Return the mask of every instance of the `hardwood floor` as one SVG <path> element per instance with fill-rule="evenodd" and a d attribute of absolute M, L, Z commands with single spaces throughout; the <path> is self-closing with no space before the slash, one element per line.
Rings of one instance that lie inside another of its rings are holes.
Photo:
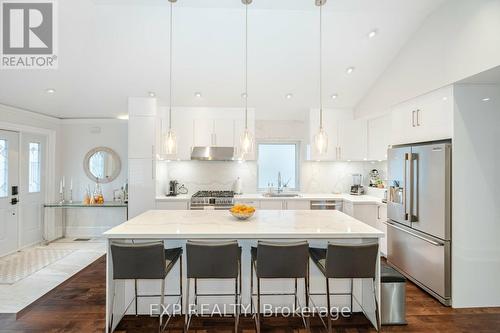
<path fill-rule="evenodd" d="M 46 295 L 19 314 L 17 320 L 15 315 L 0 315 L 0 333 L 27 332 L 31 333 L 54 332 L 104 332 L 105 322 L 105 257 L 102 257 L 69 280 Z M 414 285 L 408 282 L 407 289 L 407 326 L 383 326 L 382 332 L 454 332 L 474 332 L 487 333 L 500 332 L 500 308 L 452 309 L 441 305 Z M 157 332 L 157 318 L 129 316 L 122 320 L 116 332 L 124 333 Z M 301 319 L 269 318 L 264 322 L 262 331 L 276 333 L 307 332 L 301 327 Z M 215 319 L 195 320 L 190 331 L 195 333 L 232 332 L 233 319 Z M 376 332 L 362 315 L 357 315 L 350 319 L 335 323 L 335 332 L 358 333 Z M 242 333 L 254 332 L 253 322 L 250 318 L 244 318 L 241 323 Z M 178 318 L 173 324 L 171 332 L 180 333 L 182 326 L 182 318 Z M 312 332 L 326 332 L 317 320 L 312 322 Z"/>

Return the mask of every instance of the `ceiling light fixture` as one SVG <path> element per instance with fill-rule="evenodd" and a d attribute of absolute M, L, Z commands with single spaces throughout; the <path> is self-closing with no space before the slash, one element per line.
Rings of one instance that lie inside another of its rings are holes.
<path fill-rule="evenodd" d="M 169 119 L 169 125 L 168 130 L 166 134 L 163 138 L 162 152 L 166 155 L 173 155 L 177 154 L 177 140 L 175 132 L 172 129 L 172 56 L 173 52 L 172 48 L 173 42 L 173 4 L 178 0 L 169 0 L 170 4 L 170 47 L 169 70 L 169 111 L 168 115 Z"/>
<path fill-rule="evenodd" d="M 285 95 L 285 98 L 289 100 L 293 98 L 293 94 L 291 93 L 289 93 Z"/>
<path fill-rule="evenodd" d="M 156 97 L 156 93 L 151 91 L 149 93 L 148 91 L 148 96 L 153 98 Z"/>
<path fill-rule="evenodd" d="M 241 98 L 246 99 L 247 99 L 248 95 L 247 93 L 242 93 L 241 96 Z"/>
<path fill-rule="evenodd" d="M 248 154 L 252 153 L 254 149 L 254 141 L 253 134 L 249 131 L 248 124 L 248 61 L 248 7 L 252 2 L 252 0 L 242 0 L 243 5 L 245 5 L 245 60 L 244 62 L 245 66 L 244 71 L 245 83 L 245 90 L 243 95 L 245 103 L 245 128 L 240 141 L 240 146 L 242 157 L 243 158 Z"/>
<path fill-rule="evenodd" d="M 195 92 L 195 94 L 194 94 L 196 98 L 201 98 L 202 96 L 201 92 Z"/>
<path fill-rule="evenodd" d="M 489 97 L 484 98 L 482 100 L 483 102 L 487 102 L 491 100 Z"/>
<path fill-rule="evenodd" d="M 372 39 L 373 38 L 377 36 L 378 32 L 378 30 L 376 29 L 374 29 L 368 33 L 368 38 Z"/>
<path fill-rule="evenodd" d="M 56 90 L 52 88 L 49 88 L 44 91 L 48 94 L 53 94 L 57 91 Z"/>
<path fill-rule="evenodd" d="M 326 2 L 326 0 L 316 0 L 315 3 L 319 8 L 319 40 L 320 38 L 319 47 L 319 93 L 320 111 L 319 109 L 320 116 L 319 125 L 319 129 L 318 133 L 314 137 L 314 141 L 315 149 L 318 154 L 322 155 L 326 153 L 328 149 L 328 137 L 326 133 L 323 128 L 323 112 L 322 89 L 322 10 L 323 6 Z"/>
<path fill-rule="evenodd" d="M 331 99 L 334 100 L 338 98 L 338 94 L 334 93 L 336 94 L 332 94 L 331 97 Z"/>
<path fill-rule="evenodd" d="M 117 119 L 122 120 L 129 120 L 129 116 L 128 114 L 125 114 L 117 116 Z"/>
<path fill-rule="evenodd" d="M 352 74 L 354 72 L 355 68 L 356 67 L 349 67 L 346 69 L 346 73 L 348 74 Z"/>

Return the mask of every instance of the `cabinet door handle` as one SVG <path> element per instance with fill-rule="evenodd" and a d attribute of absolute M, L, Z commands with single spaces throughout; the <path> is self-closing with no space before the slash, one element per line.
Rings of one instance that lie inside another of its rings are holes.
<path fill-rule="evenodd" d="M 420 126 L 420 111 L 422 110 L 418 109 L 416 112 L 417 116 L 417 126 Z"/>
<path fill-rule="evenodd" d="M 382 207 L 378 206 L 377 207 L 377 219 L 380 220 L 380 208 Z"/>
<path fill-rule="evenodd" d="M 415 127 L 415 115 L 416 111 L 414 109 L 412 112 L 412 127 Z"/>

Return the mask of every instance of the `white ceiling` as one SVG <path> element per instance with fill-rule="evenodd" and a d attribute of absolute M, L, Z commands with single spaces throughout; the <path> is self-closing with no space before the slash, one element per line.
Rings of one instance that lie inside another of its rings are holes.
<path fill-rule="evenodd" d="M 169 17 L 169 4 L 167 0 L 74 0 L 59 2 L 59 70 L 15 70 L 0 71 L 0 103 L 61 117 L 113 117 L 127 113 L 127 96 L 145 96 L 153 90 L 164 103 L 168 103 Z M 318 12 L 313 0 L 255 0 L 249 10 L 249 106 L 256 108 L 257 117 L 275 119 L 301 119 L 304 110 L 318 106 L 318 79 L 319 53 Z M 367 92 L 415 30 L 419 28 L 428 15 L 445 0 L 328 0 L 324 16 L 324 104 L 328 107 L 353 108 Z M 174 11 L 174 67 L 173 104 L 177 106 L 198 106 L 237 107 L 243 104 L 244 8 L 240 0 L 177 0 Z M 380 32 L 374 39 L 367 38 L 367 33 L 375 28 Z M 357 69 L 349 76 L 345 71 L 350 65 Z M 51 95 L 44 92 L 48 88 L 56 88 L 56 93 Z M 328 97 L 336 92 L 340 96 L 334 101 Z M 194 92 L 202 92 L 202 98 L 195 98 Z M 295 96 L 288 101 L 285 97 L 288 92 Z"/>

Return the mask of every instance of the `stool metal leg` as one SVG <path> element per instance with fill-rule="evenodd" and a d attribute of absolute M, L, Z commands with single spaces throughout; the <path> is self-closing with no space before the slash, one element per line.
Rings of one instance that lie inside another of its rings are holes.
<path fill-rule="evenodd" d="M 379 312 L 380 310 L 378 304 L 376 292 L 375 287 L 375 279 L 373 279 L 373 293 L 375 304 L 375 308 L 376 324 L 376 328 L 379 333 L 381 329 L 381 325 L 379 317 Z"/>
<path fill-rule="evenodd" d="M 189 310 L 190 312 L 190 280 L 191 279 L 187 278 L 186 285 L 186 291 L 185 310 L 185 317 L 184 332 L 188 332 L 189 328 L 190 315 Z"/>
<path fill-rule="evenodd" d="M 181 253 L 179 260 L 179 285 L 180 303 L 180 311 L 182 315 L 183 303 L 183 268 L 182 255 Z"/>
<path fill-rule="evenodd" d="M 297 285 L 297 278 L 295 278 L 294 281 L 294 301 L 295 309 L 297 309 L 298 305 L 297 288 L 298 290 Z"/>
<path fill-rule="evenodd" d="M 163 314 L 165 289 L 165 280 L 162 279 L 161 282 L 161 288 L 160 301 L 160 305 L 159 324 L 159 332 L 163 331 L 162 330 L 163 322 Z"/>
<path fill-rule="evenodd" d="M 239 319 L 238 306 L 238 278 L 236 278 L 234 282 L 235 284 L 235 305 L 234 309 L 235 313 L 234 312 L 235 320 L 235 333 L 238 333 L 238 323 Z"/>
<path fill-rule="evenodd" d="M 257 333 L 260 333 L 260 312 L 261 307 L 260 304 L 260 279 L 261 278 L 257 277 L 257 307 L 256 311 L 257 315 Z"/>
<path fill-rule="evenodd" d="M 135 301 L 135 315 L 138 316 L 138 298 L 137 294 L 138 296 L 137 285 L 137 279 L 134 279 L 134 285 Z"/>
<path fill-rule="evenodd" d="M 351 278 L 350 291 L 350 313 L 352 317 L 353 311 L 353 280 L 355 279 Z"/>
<path fill-rule="evenodd" d="M 332 331 L 332 325 L 330 316 L 331 312 L 330 292 L 329 280 L 330 279 L 326 278 L 326 288 L 327 304 L 327 308 L 328 312 L 327 315 L 328 329 L 328 333 L 331 333 Z"/>
<path fill-rule="evenodd" d="M 113 330 L 113 316 L 115 301 L 116 287 L 116 283 L 117 282 L 113 281 L 113 295 L 111 305 L 111 316 L 109 328 L 109 333 L 111 333 Z"/>

